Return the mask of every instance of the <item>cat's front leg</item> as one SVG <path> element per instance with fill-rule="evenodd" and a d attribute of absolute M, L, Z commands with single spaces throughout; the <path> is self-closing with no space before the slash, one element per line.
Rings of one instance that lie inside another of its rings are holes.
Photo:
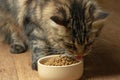
<path fill-rule="evenodd" d="M 37 60 L 42 57 L 47 55 L 46 50 L 47 46 L 46 43 L 47 45 L 46 41 L 46 37 L 44 33 L 44 30 L 34 23 L 32 22 L 30 22 L 25 25 L 25 29 L 24 29 L 28 38 L 29 42 L 29 45 L 32 56 L 32 68 L 33 70 L 37 70 Z"/>
<path fill-rule="evenodd" d="M 46 48 L 46 44 L 45 41 L 43 41 L 39 39 L 35 40 L 30 41 L 30 50 L 32 54 L 32 68 L 33 70 L 37 70 L 37 61 L 38 59 L 47 55 L 45 48 Z"/>

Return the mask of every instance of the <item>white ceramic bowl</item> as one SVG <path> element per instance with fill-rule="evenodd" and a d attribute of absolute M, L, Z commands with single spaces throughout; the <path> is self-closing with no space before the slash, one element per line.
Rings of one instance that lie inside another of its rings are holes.
<path fill-rule="evenodd" d="M 52 66 L 44 65 L 43 63 L 48 59 L 52 57 L 60 56 L 58 55 L 51 55 L 49 56 L 43 57 L 38 60 L 38 72 L 40 76 L 41 79 L 46 80 L 76 80 L 80 79 L 83 73 L 83 61 L 81 58 L 81 61 L 77 63 L 69 65 L 63 66 Z"/>

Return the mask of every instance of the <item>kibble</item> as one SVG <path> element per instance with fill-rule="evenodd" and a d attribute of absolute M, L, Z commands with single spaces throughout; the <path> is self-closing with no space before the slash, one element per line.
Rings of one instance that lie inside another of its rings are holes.
<path fill-rule="evenodd" d="M 53 66 L 62 66 L 74 64 L 80 62 L 72 57 L 66 56 L 56 56 L 58 57 L 53 57 L 47 60 L 44 64 L 44 65 Z"/>

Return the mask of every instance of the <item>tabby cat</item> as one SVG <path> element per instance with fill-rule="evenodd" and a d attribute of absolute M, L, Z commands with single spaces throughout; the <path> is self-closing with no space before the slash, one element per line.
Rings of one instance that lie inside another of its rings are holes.
<path fill-rule="evenodd" d="M 65 53 L 70 54 L 85 55 L 90 52 L 93 43 L 99 34 L 104 24 L 105 19 L 108 15 L 109 14 L 105 12 L 101 10 L 101 9 L 94 0 L 0 0 L 0 33 L 4 40 L 10 44 L 10 52 L 13 53 L 20 53 L 25 52 L 29 47 L 32 55 L 32 69 L 37 69 L 37 65 L 36 63 L 38 59 L 38 58 L 49 55 L 54 54 L 63 54 Z"/>

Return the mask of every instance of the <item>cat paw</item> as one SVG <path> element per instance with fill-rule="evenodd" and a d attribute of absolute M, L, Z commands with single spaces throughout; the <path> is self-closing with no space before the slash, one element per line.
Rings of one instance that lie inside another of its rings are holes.
<path fill-rule="evenodd" d="M 32 69 L 34 70 L 38 70 L 37 66 L 37 62 L 33 63 L 32 64 Z"/>
<path fill-rule="evenodd" d="M 27 49 L 28 48 L 24 45 L 16 44 L 11 44 L 10 52 L 13 53 L 22 53 L 26 51 Z"/>

